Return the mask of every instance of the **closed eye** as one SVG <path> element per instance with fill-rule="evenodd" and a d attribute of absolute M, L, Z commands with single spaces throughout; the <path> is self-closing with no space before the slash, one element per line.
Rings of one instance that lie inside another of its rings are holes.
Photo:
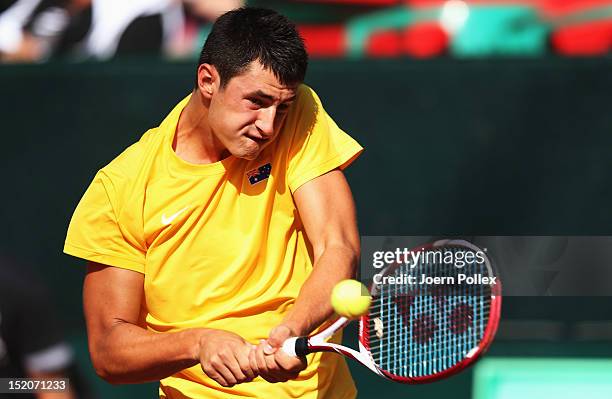
<path fill-rule="evenodd" d="M 252 98 L 248 98 L 248 99 L 251 103 L 260 107 L 264 105 L 264 103 L 261 99 L 254 97 L 250 97 Z"/>

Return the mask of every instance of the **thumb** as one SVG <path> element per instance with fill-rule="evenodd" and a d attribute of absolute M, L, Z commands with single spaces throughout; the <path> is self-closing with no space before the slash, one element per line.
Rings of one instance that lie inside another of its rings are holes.
<path fill-rule="evenodd" d="M 273 354 L 277 349 L 281 347 L 285 340 L 291 336 L 291 331 L 288 327 L 283 325 L 279 325 L 271 330 L 268 338 L 264 347 L 264 353 L 268 355 Z"/>

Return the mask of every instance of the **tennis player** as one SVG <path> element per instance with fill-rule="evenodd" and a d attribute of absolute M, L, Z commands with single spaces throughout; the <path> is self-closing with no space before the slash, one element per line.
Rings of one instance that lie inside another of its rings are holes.
<path fill-rule="evenodd" d="M 63 251 L 89 261 L 84 286 L 84 304 L 91 357 L 99 376 L 112 383 L 133 383 L 160 380 L 160 398 L 217 398 L 240 397 L 281 398 L 354 398 L 356 391 L 343 357 L 316 353 L 306 359 L 287 356 L 279 347 L 286 338 L 315 332 L 332 313 L 328 297 L 334 284 L 353 275 L 359 254 L 359 240 L 353 198 L 342 171 L 362 152 L 362 147 L 335 125 L 312 89 L 303 84 L 308 54 L 292 22 L 271 10 L 244 8 L 225 13 L 216 22 L 201 52 L 194 92 L 178 103 L 163 121 L 97 173 L 73 214 Z"/>

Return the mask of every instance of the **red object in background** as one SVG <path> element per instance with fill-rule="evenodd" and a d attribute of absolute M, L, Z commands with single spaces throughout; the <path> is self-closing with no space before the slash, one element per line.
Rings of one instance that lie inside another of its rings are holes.
<path fill-rule="evenodd" d="M 401 0 L 299 0 L 299 2 L 308 3 L 328 3 L 339 4 L 337 3 L 346 4 L 372 5 L 376 6 L 379 5 L 384 6 L 391 5 L 395 5 L 401 2 Z"/>
<path fill-rule="evenodd" d="M 367 41 L 365 50 L 366 56 L 373 57 L 395 57 L 403 55 L 407 55 L 416 58 L 428 58 L 438 56 L 445 53 L 450 42 L 450 38 L 437 22 L 424 22 L 406 27 L 403 31 L 393 30 L 383 30 L 373 33 Z"/>
<path fill-rule="evenodd" d="M 396 57 L 402 54 L 402 37 L 400 32 L 396 30 L 382 30 L 372 34 L 367 41 L 365 49 L 366 56 L 375 57 Z"/>
<path fill-rule="evenodd" d="M 448 47 L 450 40 L 448 35 L 437 22 L 428 22 L 426 23 L 419 23 L 408 27 L 404 30 L 403 41 L 402 45 L 404 53 L 416 58 L 427 58 L 439 56 L 445 53 Z"/>
<path fill-rule="evenodd" d="M 430 7 L 442 7 L 446 1 L 447 0 L 404 0 L 403 3 L 408 6 L 417 8 Z"/>
<path fill-rule="evenodd" d="M 551 34 L 551 43 L 556 52 L 563 55 L 577 55 L 584 56 L 601 55 L 605 54 L 612 49 L 612 21 L 594 21 L 586 24 L 574 25 L 560 28 Z"/>
<path fill-rule="evenodd" d="M 346 52 L 346 34 L 344 26 L 340 25 L 299 25 L 298 30 L 304 41 L 309 55 L 316 57 L 337 57 L 344 56 Z"/>
<path fill-rule="evenodd" d="M 542 4 L 541 7 L 544 14 L 548 16 L 554 16 L 565 15 L 598 7 L 609 6 L 610 4 L 610 0 L 581 0 L 577 1 L 565 0 L 542 0 Z"/>
<path fill-rule="evenodd" d="M 557 53 L 564 55 L 592 56 L 605 54 L 612 49 L 612 19 L 608 17 L 598 19 L 596 16 L 589 20 L 578 21 L 554 28 L 550 37 L 552 46 Z M 601 7 L 610 6 L 610 0 L 583 0 L 579 1 L 557 0 L 546 0 L 543 4 L 542 11 L 544 18 L 550 21 L 554 27 L 555 23 L 566 21 L 570 22 L 572 17 L 577 17 L 596 10 Z"/>

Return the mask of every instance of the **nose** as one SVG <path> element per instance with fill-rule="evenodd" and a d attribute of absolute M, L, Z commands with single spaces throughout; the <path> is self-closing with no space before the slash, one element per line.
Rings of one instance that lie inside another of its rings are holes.
<path fill-rule="evenodd" d="M 274 124 L 276 113 L 276 107 L 267 107 L 259 110 L 258 118 L 255 124 L 261 134 L 266 138 L 272 136 L 274 132 Z"/>

